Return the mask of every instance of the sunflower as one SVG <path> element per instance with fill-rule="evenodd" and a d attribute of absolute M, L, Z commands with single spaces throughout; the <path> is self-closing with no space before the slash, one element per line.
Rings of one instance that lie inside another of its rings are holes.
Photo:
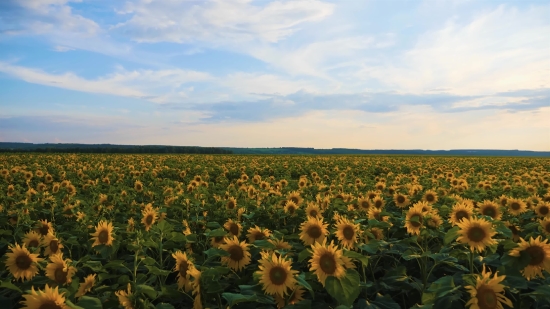
<path fill-rule="evenodd" d="M 136 180 L 134 184 L 134 189 L 138 192 L 142 192 L 143 190 L 143 183 L 141 181 L 137 180 Z"/>
<path fill-rule="evenodd" d="M 407 196 L 399 193 L 394 195 L 394 201 L 397 207 L 402 208 L 404 208 L 410 204 L 410 202 Z"/>
<path fill-rule="evenodd" d="M 49 233 L 53 233 L 54 231 L 53 227 L 51 222 L 48 222 L 48 220 L 39 220 L 37 224 L 37 226 L 35 230 L 37 232 L 43 236 L 45 236 Z"/>
<path fill-rule="evenodd" d="M 237 206 L 237 202 L 235 198 L 234 197 L 230 197 L 227 201 L 226 205 L 226 209 L 231 210 L 235 209 Z"/>
<path fill-rule="evenodd" d="M 544 233 L 549 236 L 550 236 L 550 218 L 547 217 L 541 220 L 540 219 L 540 223 L 543 233 Z"/>
<path fill-rule="evenodd" d="M 132 309 L 134 308 L 133 301 L 133 295 L 131 291 L 131 285 L 129 282 L 127 286 L 127 291 L 125 290 L 120 290 L 115 292 L 115 296 L 116 295 L 121 306 L 125 309 Z"/>
<path fill-rule="evenodd" d="M 486 247 L 496 244 L 496 240 L 492 239 L 492 238 L 496 233 L 492 227 L 492 223 L 481 218 L 479 219 L 473 217 L 469 219 L 464 219 L 456 225 L 461 229 L 458 232 L 459 238 L 458 236 L 457 241 L 461 243 L 468 244 L 472 253 L 475 249 L 479 252 L 483 252 Z"/>
<path fill-rule="evenodd" d="M 293 277 L 299 272 L 291 269 L 291 261 L 285 259 L 280 256 L 278 257 L 274 252 L 271 256 L 267 256 L 259 261 L 259 271 L 255 272 L 260 276 L 259 282 L 261 283 L 266 294 L 271 295 L 276 295 L 284 297 L 287 292 L 287 289 L 292 289 L 296 283 L 296 279 Z"/>
<path fill-rule="evenodd" d="M 348 249 L 352 249 L 357 241 L 357 236 L 359 232 L 359 224 L 355 224 L 351 221 L 346 218 L 341 218 L 337 223 L 336 229 L 337 227 L 336 235 L 338 239 L 344 247 Z"/>
<path fill-rule="evenodd" d="M 310 260 L 310 271 L 314 271 L 319 281 L 324 287 L 327 276 L 333 276 L 339 279 L 345 276 L 345 272 L 344 263 L 342 259 L 343 251 L 333 244 L 333 242 L 327 245 L 325 240 L 321 243 L 316 242 L 312 246 L 313 254 Z"/>
<path fill-rule="evenodd" d="M 424 194 L 422 198 L 422 200 L 430 204 L 433 204 L 437 202 L 438 200 L 438 196 L 436 192 L 432 190 L 427 190 Z"/>
<path fill-rule="evenodd" d="M 271 231 L 267 229 L 258 227 L 256 224 L 254 228 L 249 228 L 248 230 L 247 239 L 248 237 L 250 243 L 252 243 L 257 240 L 262 240 L 267 238 L 271 235 Z"/>
<path fill-rule="evenodd" d="M 145 230 L 148 231 L 150 230 L 152 226 L 158 218 L 158 213 L 152 206 L 150 207 L 145 207 L 145 208 L 142 212 L 143 217 L 141 222 L 145 225 Z"/>
<path fill-rule="evenodd" d="M 424 223 L 424 215 L 426 214 L 422 209 L 422 203 L 417 203 L 409 209 L 406 215 L 405 227 L 408 233 L 412 234 L 419 235 Z"/>
<path fill-rule="evenodd" d="M 188 270 L 190 276 L 193 280 L 191 281 L 192 293 L 195 296 L 193 309 L 202 309 L 201 290 L 200 282 L 201 276 L 201 271 L 195 268 L 193 268 Z"/>
<path fill-rule="evenodd" d="M 367 198 L 360 198 L 357 203 L 358 203 L 359 209 L 360 209 L 365 212 L 367 212 L 371 207 L 372 206 L 371 201 Z"/>
<path fill-rule="evenodd" d="M 323 219 L 309 217 L 307 221 L 303 222 L 300 227 L 301 232 L 300 234 L 300 238 L 304 243 L 306 245 L 311 245 L 317 242 L 323 242 L 328 234 L 328 229 L 327 231 L 328 224 L 323 224 Z"/>
<path fill-rule="evenodd" d="M 490 278 L 492 274 L 490 271 L 487 271 L 484 263 L 482 274 L 477 276 L 475 286 L 466 286 L 466 288 L 470 294 L 471 298 L 466 304 L 471 309 L 486 309 L 490 308 L 497 309 L 503 309 L 502 303 L 503 303 L 510 307 L 514 307 L 512 303 L 504 294 L 504 285 L 500 283 L 505 279 L 506 276 L 498 276 L 498 272 L 495 273 L 493 278 Z"/>
<path fill-rule="evenodd" d="M 479 213 L 486 216 L 489 216 L 495 220 L 500 220 L 502 216 L 502 211 L 501 213 L 500 206 L 496 203 L 488 200 L 484 200 L 479 207 Z"/>
<path fill-rule="evenodd" d="M 114 240 L 113 233 L 113 227 L 112 223 L 105 221 L 100 221 L 96 227 L 95 228 L 95 233 L 90 233 L 91 236 L 93 236 L 91 240 L 95 240 L 91 247 L 94 247 L 100 245 L 112 246 L 113 240 Z"/>
<path fill-rule="evenodd" d="M 300 193 L 295 191 L 291 191 L 287 196 L 287 200 L 290 201 L 292 201 L 295 205 L 299 206 L 302 203 L 303 199 L 300 195 Z"/>
<path fill-rule="evenodd" d="M 519 231 L 520 233 L 520 228 L 514 224 L 509 222 L 505 222 L 506 227 L 508 227 L 512 233 L 512 237 L 513 241 L 518 242 L 520 238 Z"/>
<path fill-rule="evenodd" d="M 511 198 L 507 200 L 507 204 L 509 213 L 515 216 L 516 216 L 527 211 L 526 203 L 519 199 L 515 199 Z"/>
<path fill-rule="evenodd" d="M 68 266 L 67 262 L 70 262 L 70 260 L 63 260 L 61 253 L 56 255 L 51 255 L 50 258 L 51 263 L 46 266 L 46 276 L 52 280 L 59 285 L 68 285 L 72 282 L 72 278 L 76 272 L 76 267 Z"/>
<path fill-rule="evenodd" d="M 385 203 L 383 199 L 378 195 L 372 200 L 374 208 L 380 209 L 384 207 Z"/>
<path fill-rule="evenodd" d="M 79 289 L 78 290 L 75 296 L 76 298 L 80 298 L 80 297 L 85 295 L 88 291 L 89 293 L 93 287 L 95 283 L 96 278 L 96 274 L 89 274 L 84 280 L 84 282 L 80 283 Z"/>
<path fill-rule="evenodd" d="M 503 195 L 502 194 L 499 198 L 499 202 L 501 206 L 505 207 L 507 205 L 508 201 L 509 198 L 507 196 Z"/>
<path fill-rule="evenodd" d="M 179 289 L 183 289 L 187 292 L 191 291 L 192 287 L 190 279 L 190 270 L 194 269 L 194 265 L 192 261 L 188 259 L 186 253 L 182 253 L 181 251 L 177 251 L 171 255 L 176 261 L 174 271 L 178 272 L 178 279 L 177 283 Z"/>
<path fill-rule="evenodd" d="M 454 226 L 458 224 L 461 220 L 471 218 L 473 214 L 473 208 L 470 204 L 463 201 L 458 201 L 453 207 L 450 215 L 449 222 Z"/>
<path fill-rule="evenodd" d="M 12 252 L 4 254 L 8 257 L 5 263 L 6 267 L 14 277 L 16 279 L 29 280 L 33 278 L 38 272 L 37 263 L 44 259 L 38 257 L 38 254 L 31 254 L 28 250 L 25 245 L 21 246 L 20 247 L 18 243 L 14 246 L 10 245 L 9 248 Z"/>
<path fill-rule="evenodd" d="M 426 226 L 437 229 L 438 228 L 440 227 L 443 222 L 442 218 L 440 217 L 438 213 L 435 210 L 430 212 L 425 216 Z"/>
<path fill-rule="evenodd" d="M 549 239 L 542 240 L 541 236 L 538 236 L 535 240 L 532 236 L 529 241 L 525 241 L 522 237 L 520 240 L 519 246 L 511 250 L 509 254 L 511 256 L 518 257 L 520 256 L 520 252 L 524 251 L 528 253 L 530 257 L 530 261 L 528 265 L 521 271 L 524 277 L 528 280 L 534 279 L 538 276 L 544 278 L 542 271 L 545 270 L 550 273 L 550 244 L 547 243 Z"/>
<path fill-rule="evenodd" d="M 284 207 L 284 211 L 289 214 L 292 215 L 294 215 L 299 207 L 297 204 L 290 200 L 287 200 Z"/>
<path fill-rule="evenodd" d="M 535 212 L 538 216 L 543 217 L 550 218 L 550 203 L 544 202 L 539 202 L 535 208 Z"/>
<path fill-rule="evenodd" d="M 269 239 L 268 242 L 270 242 L 275 248 L 275 250 L 290 250 L 292 247 L 289 243 L 283 240 L 273 239 Z"/>
<path fill-rule="evenodd" d="M 303 300 L 303 295 L 305 291 L 302 287 L 298 286 L 295 286 L 295 288 L 291 290 L 289 298 L 287 299 L 285 304 L 285 298 L 282 297 L 278 295 L 275 295 L 275 299 L 278 308 L 282 308 L 286 306 L 287 304 L 289 305 L 293 305 Z"/>
<path fill-rule="evenodd" d="M 46 308 L 51 309 L 67 309 L 71 308 L 65 305 L 65 297 L 62 295 L 65 293 L 59 293 L 58 287 L 53 288 L 46 284 L 44 291 L 38 290 L 34 290 L 34 286 L 31 287 L 31 293 L 22 295 L 26 299 L 21 302 L 25 309 L 42 309 Z"/>
<path fill-rule="evenodd" d="M 308 202 L 308 206 L 306 208 L 306 215 L 309 217 L 318 218 L 322 218 L 322 211 L 317 204 L 310 202 Z"/>
<path fill-rule="evenodd" d="M 231 219 L 230 219 L 224 224 L 224 228 L 233 236 L 239 237 L 241 233 L 242 229 L 242 225 L 240 223 L 236 222 Z"/>
<path fill-rule="evenodd" d="M 226 244 L 220 245 L 220 249 L 224 250 L 229 253 L 229 256 L 225 256 L 221 257 L 222 264 L 226 265 L 230 268 L 234 270 L 239 271 L 251 262 L 251 255 L 249 251 L 248 244 L 244 241 L 240 243 L 237 237 L 233 235 L 233 239 L 226 237 L 225 240 Z"/>
<path fill-rule="evenodd" d="M 23 243 L 24 243 L 26 247 L 31 248 L 31 247 L 35 248 L 39 247 L 39 246 L 41 242 L 41 235 L 34 231 L 28 231 L 30 232 L 26 233 L 23 239 Z"/>

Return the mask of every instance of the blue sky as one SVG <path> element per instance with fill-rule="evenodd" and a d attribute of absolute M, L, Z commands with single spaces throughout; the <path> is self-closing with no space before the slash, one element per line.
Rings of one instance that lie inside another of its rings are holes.
<path fill-rule="evenodd" d="M 466 148 L 550 150 L 550 3 L 546 1 L 328 1 L 307 0 L 277 1 L 224 0 L 210 1 L 141 0 L 131 1 L 3 0 L 0 4 L 0 141 L 196 145 L 200 146 L 353 148 L 372 149 L 462 149 Z"/>

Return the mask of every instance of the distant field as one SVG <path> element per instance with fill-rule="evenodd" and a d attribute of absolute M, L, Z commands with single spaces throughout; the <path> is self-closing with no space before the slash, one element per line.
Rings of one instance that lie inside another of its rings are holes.
<path fill-rule="evenodd" d="M 6 308 L 21 306 L 22 296 L 40 288 L 53 297 L 52 308 L 163 308 L 422 308 L 463 308 L 475 301 L 480 308 L 495 308 L 499 302 L 515 308 L 548 308 L 550 304 L 550 170 L 550 158 L 532 158 L 388 156 L 186 155 L 104 154 L 29 154 L 0 154 L 0 252 L 2 256 L 0 302 Z"/>

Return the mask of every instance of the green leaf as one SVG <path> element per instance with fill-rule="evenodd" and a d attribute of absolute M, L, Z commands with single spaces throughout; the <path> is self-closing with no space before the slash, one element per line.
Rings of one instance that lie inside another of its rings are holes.
<path fill-rule="evenodd" d="M 16 291 L 20 293 L 22 293 L 22 290 L 20 289 L 8 280 L 4 281 L 3 280 L 0 284 L 0 287 L 5 288 L 7 288 Z"/>
<path fill-rule="evenodd" d="M 87 309 L 76 305 L 69 300 L 66 300 L 65 303 L 69 308 L 74 309 Z"/>
<path fill-rule="evenodd" d="M 512 232 L 502 221 L 498 220 L 499 221 L 493 221 L 493 224 L 496 232 L 502 235 L 507 238 L 512 238 L 513 234 Z"/>
<path fill-rule="evenodd" d="M 157 292 L 153 287 L 146 285 L 137 285 L 137 292 L 145 295 L 149 298 L 151 299 L 155 299 L 157 296 Z"/>
<path fill-rule="evenodd" d="M 97 298 L 86 296 L 82 296 L 76 305 L 86 309 L 102 309 L 103 307 L 101 301 Z"/>
<path fill-rule="evenodd" d="M 304 273 L 300 273 L 296 278 L 297 283 L 308 290 L 310 293 L 312 297 L 313 300 L 314 298 L 314 292 L 310 284 L 306 281 Z"/>
<path fill-rule="evenodd" d="M 460 227 L 456 226 L 447 231 L 447 232 L 444 237 L 444 244 L 449 244 L 456 239 L 458 235 L 459 228 Z"/>
<path fill-rule="evenodd" d="M 257 300 L 257 296 L 256 294 L 250 295 L 246 295 L 231 293 L 229 293 L 225 292 L 227 293 L 222 293 L 222 297 L 228 302 L 229 307 L 233 307 L 235 305 L 239 303 L 246 302 L 253 302 Z"/>
<path fill-rule="evenodd" d="M 306 249 L 305 249 L 301 251 L 298 256 L 298 261 L 301 262 L 308 258 L 312 256 L 312 252 L 310 250 Z"/>
<path fill-rule="evenodd" d="M 329 276 L 326 280 L 325 285 L 326 290 L 331 296 L 337 300 L 339 304 L 350 306 L 352 305 L 359 295 L 360 291 L 360 278 L 358 272 L 353 269 L 347 269 L 345 276 L 339 279 L 333 276 Z"/>
<path fill-rule="evenodd" d="M 149 271 L 149 273 L 160 276 L 167 276 L 172 272 L 169 270 L 165 270 L 157 268 L 159 267 L 148 265 L 146 265 L 146 267 Z"/>
<path fill-rule="evenodd" d="M 227 232 L 223 229 L 217 229 L 209 232 L 207 236 L 210 237 L 222 237 L 227 235 Z"/>
<path fill-rule="evenodd" d="M 145 265 L 154 265 L 156 263 L 155 259 L 154 259 L 150 257 L 147 257 L 141 260 L 141 262 Z"/>
<path fill-rule="evenodd" d="M 174 229 L 173 225 L 169 224 L 166 220 L 162 220 L 164 221 L 158 223 L 157 226 L 156 226 L 159 231 L 166 235 L 170 234 Z"/>
<path fill-rule="evenodd" d="M 363 265 L 365 267 L 369 266 L 368 265 L 369 257 L 367 256 L 354 251 L 345 250 L 344 253 L 344 255 L 352 259 L 354 259 L 360 261 Z"/>
<path fill-rule="evenodd" d="M 214 222 L 210 221 L 212 222 L 207 222 L 206 227 L 210 229 L 216 229 L 221 228 L 221 226 L 218 222 Z"/>
<path fill-rule="evenodd" d="M 176 308 L 172 305 L 168 303 L 160 303 L 155 306 L 156 309 L 174 309 Z"/>
<path fill-rule="evenodd" d="M 364 244 L 358 247 L 362 250 L 372 254 L 376 254 L 383 243 L 383 242 L 380 241 L 375 239 L 371 239 L 368 244 Z"/>
<path fill-rule="evenodd" d="M 370 302 L 373 307 L 367 307 L 369 308 L 390 309 L 399 309 L 401 308 L 399 304 L 394 301 L 389 295 L 384 295 L 384 296 L 379 293 L 378 293 L 374 301 Z"/>
<path fill-rule="evenodd" d="M 110 268 L 115 269 L 119 269 L 123 267 L 124 265 L 124 261 L 122 260 L 113 260 L 115 261 L 111 261 L 103 266 L 104 268 L 108 269 Z"/>

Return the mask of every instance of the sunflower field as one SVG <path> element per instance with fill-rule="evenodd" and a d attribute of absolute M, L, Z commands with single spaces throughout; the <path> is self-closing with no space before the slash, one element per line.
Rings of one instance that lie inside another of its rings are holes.
<path fill-rule="evenodd" d="M 0 307 L 41 309 L 80 308 L 338 308 L 482 308 L 550 308 L 550 158 L 503 158 L 400 156 L 262 156 L 206 155 L 3 154 L 0 160 Z"/>

